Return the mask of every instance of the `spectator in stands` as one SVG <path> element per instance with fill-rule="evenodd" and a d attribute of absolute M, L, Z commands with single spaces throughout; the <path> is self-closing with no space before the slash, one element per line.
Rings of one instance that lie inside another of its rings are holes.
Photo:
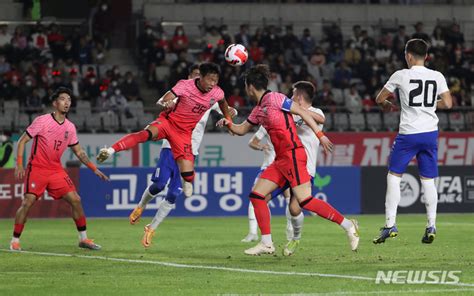
<path fill-rule="evenodd" d="M 251 37 L 249 34 L 249 32 L 248 25 L 242 24 L 241 26 L 240 24 L 240 29 L 239 33 L 235 35 L 235 43 L 241 44 L 248 48 L 250 47 Z"/>
<path fill-rule="evenodd" d="M 341 49 L 341 47 L 337 45 L 337 46 L 334 47 L 333 50 L 328 53 L 328 63 L 332 64 L 336 64 L 340 62 L 344 59 L 344 53 Z"/>
<path fill-rule="evenodd" d="M 345 61 L 342 61 L 336 68 L 334 76 L 334 86 L 338 88 L 345 88 L 349 86 L 350 79 L 352 78 L 352 72 L 351 70 Z"/>
<path fill-rule="evenodd" d="M 434 28 L 432 37 L 431 38 L 431 47 L 434 48 L 444 48 L 446 44 L 445 39 L 444 33 L 442 27 L 438 25 Z"/>
<path fill-rule="evenodd" d="M 92 102 L 95 98 L 99 96 L 100 92 L 100 86 L 97 80 L 97 76 L 90 76 L 85 80 L 83 92 L 83 99 L 88 100 L 86 101 Z"/>
<path fill-rule="evenodd" d="M 0 28 L 0 50 L 8 45 L 10 45 L 13 37 L 12 36 L 8 31 L 8 26 L 6 25 L 1 25 Z"/>
<path fill-rule="evenodd" d="M 251 43 L 251 47 L 248 49 L 249 55 L 250 60 L 254 62 L 256 64 L 258 64 L 262 62 L 264 56 L 264 52 L 262 48 L 259 45 L 257 40 L 255 38 Z"/>
<path fill-rule="evenodd" d="M 182 51 L 186 51 L 187 50 L 189 46 L 189 42 L 188 38 L 185 33 L 184 30 L 183 26 L 177 26 L 175 29 L 174 35 L 171 41 L 171 48 L 172 52 L 178 53 Z"/>
<path fill-rule="evenodd" d="M 191 65 L 192 64 L 188 62 L 187 57 L 187 52 L 184 51 L 179 54 L 178 59 L 171 65 L 170 78 L 170 84 L 173 85 L 177 83 L 178 81 L 182 79 L 186 79 L 188 70 Z"/>
<path fill-rule="evenodd" d="M 357 66 L 359 63 L 361 59 L 361 53 L 354 42 L 350 41 L 349 41 L 344 52 L 344 62 L 346 63 L 350 66 Z"/>
<path fill-rule="evenodd" d="M 94 39 L 98 42 L 104 44 L 106 48 L 110 47 L 109 41 L 110 37 L 110 33 L 111 33 L 114 27 L 114 18 L 109 8 L 109 4 L 105 1 L 100 1 L 98 7 L 92 17 L 93 23 L 94 35 Z"/>
<path fill-rule="evenodd" d="M 262 30 L 261 28 L 257 28 L 255 31 L 255 34 L 252 36 L 251 41 L 257 41 L 258 46 L 263 46 L 263 41 L 262 43 L 263 35 Z"/>
<path fill-rule="evenodd" d="M 383 43 L 380 43 L 377 48 L 375 52 L 375 58 L 378 62 L 383 63 L 384 63 L 388 62 L 391 56 L 391 51 L 390 47 Z"/>
<path fill-rule="evenodd" d="M 303 34 L 301 38 L 301 48 L 304 55 L 309 56 L 313 51 L 316 46 L 316 43 L 314 39 L 311 35 L 310 31 L 307 27 L 303 30 Z"/>
<path fill-rule="evenodd" d="M 69 89 L 73 90 L 72 91 L 73 97 L 78 98 L 80 98 L 82 89 L 82 80 L 78 74 L 78 72 L 77 70 L 73 68 L 70 72 L 69 81 Z"/>
<path fill-rule="evenodd" d="M 216 26 L 213 26 L 209 28 L 203 39 L 206 44 L 209 45 L 210 45 L 214 48 L 216 48 L 219 42 L 222 38 Z"/>
<path fill-rule="evenodd" d="M 227 100 L 228 103 L 230 107 L 232 107 L 236 109 L 238 109 L 246 106 L 244 98 L 240 95 L 240 89 L 236 87 L 232 90 L 232 94 Z"/>
<path fill-rule="evenodd" d="M 422 30 L 424 30 L 424 26 L 422 22 L 417 22 L 414 27 L 415 27 L 415 32 L 412 36 L 412 38 L 422 39 L 427 42 L 429 43 L 430 42 L 430 38 L 429 38 L 428 34 L 427 34 Z"/>
<path fill-rule="evenodd" d="M 281 40 L 279 36 L 277 35 L 276 28 L 275 26 L 271 25 L 265 31 L 265 33 L 262 39 L 262 46 L 266 49 L 266 53 L 269 54 L 276 54 L 280 52 L 281 52 L 282 47 L 281 46 Z"/>
<path fill-rule="evenodd" d="M 399 59 L 403 59 L 404 57 L 404 51 L 405 45 L 409 38 L 406 34 L 406 30 L 405 26 L 401 25 L 400 27 L 399 25 L 398 31 L 394 38 L 393 37 L 392 46 L 392 51 L 397 54 Z"/>
<path fill-rule="evenodd" d="M 120 88 L 116 88 L 113 94 L 109 97 L 108 104 L 108 108 L 114 112 L 118 115 L 125 114 L 127 118 L 129 118 L 133 117 L 129 110 L 128 103 L 127 99 L 125 97 L 121 92 Z"/>
<path fill-rule="evenodd" d="M 460 33 L 460 28 L 459 24 L 455 23 L 453 23 L 446 37 L 446 39 L 447 43 L 452 45 L 453 49 L 454 48 L 459 45 L 462 47 L 463 46 L 464 46 L 465 39 L 464 41 L 464 35 L 461 31 Z"/>
<path fill-rule="evenodd" d="M 148 53 L 154 48 L 155 44 L 155 39 L 156 39 L 152 29 L 148 24 L 145 28 L 144 32 L 139 35 L 137 40 L 138 46 L 139 54 L 142 59 L 143 63 L 147 63 Z"/>
<path fill-rule="evenodd" d="M 23 28 L 19 26 L 15 28 L 15 30 L 14 35 L 13 35 L 11 43 L 14 49 L 13 55 L 11 56 L 15 58 L 14 63 L 15 63 L 24 59 L 25 59 L 28 54 L 28 42 L 27 37 L 23 32 Z"/>
<path fill-rule="evenodd" d="M 268 83 L 267 89 L 274 92 L 279 92 L 279 86 L 281 83 L 282 82 L 280 74 L 274 71 L 273 70 L 270 74 L 270 77 Z"/>
<path fill-rule="evenodd" d="M 331 49 L 338 45 L 339 46 L 343 47 L 343 38 L 342 34 L 341 29 L 336 23 L 333 23 L 330 27 L 325 29 L 324 32 L 326 36 L 325 41 L 328 42 Z"/>
<path fill-rule="evenodd" d="M 368 34 L 367 30 L 362 30 L 361 33 L 362 40 L 361 43 L 362 47 L 360 51 L 362 55 L 364 55 L 371 51 L 370 50 L 375 48 L 375 40 L 371 37 Z M 406 44 L 402 45 L 405 46 L 405 45 Z"/>
<path fill-rule="evenodd" d="M 372 112 L 374 107 L 375 107 L 375 100 L 371 97 L 369 93 L 366 93 L 364 96 L 363 101 L 362 99 L 363 112 L 368 113 L 368 112 Z"/>
<path fill-rule="evenodd" d="M 91 46 L 87 39 L 89 37 L 83 36 L 81 36 L 79 41 L 78 60 L 80 65 L 89 64 L 92 62 Z"/>
<path fill-rule="evenodd" d="M 58 56 L 63 49 L 65 45 L 65 38 L 63 34 L 61 33 L 60 28 L 57 24 L 53 23 L 49 26 L 49 29 L 47 35 L 47 40 L 53 56 Z M 70 47 L 72 47 L 72 45 L 70 41 L 69 42 Z"/>
<path fill-rule="evenodd" d="M 140 94 L 139 89 L 138 83 L 136 82 L 132 72 L 128 71 L 125 75 L 125 79 L 120 88 L 124 96 L 126 97 L 128 101 L 133 101 L 138 99 Z"/>
<path fill-rule="evenodd" d="M 40 90 L 37 88 L 33 88 L 30 94 L 27 94 L 24 98 L 23 104 L 26 109 L 26 113 L 30 114 L 37 113 L 42 107 L 43 98 L 40 95 Z"/>
<path fill-rule="evenodd" d="M 352 84 L 349 90 L 345 89 L 345 106 L 350 113 L 360 113 L 362 110 L 362 100 L 357 90 L 357 86 L 356 84 Z"/>
<path fill-rule="evenodd" d="M 287 95 L 289 97 L 290 97 L 292 90 L 293 83 L 293 79 L 291 74 L 287 74 L 284 78 L 283 81 L 280 86 L 280 92 Z"/>
<path fill-rule="evenodd" d="M 7 58 L 3 55 L 0 55 L 0 75 L 2 75 L 6 73 L 10 72 L 11 68 L 10 65 L 6 59 Z"/>
<path fill-rule="evenodd" d="M 119 65 L 114 65 L 111 70 L 112 74 L 111 79 L 120 82 L 122 78 L 122 77 Z"/>
<path fill-rule="evenodd" d="M 44 34 L 44 29 L 42 25 L 37 25 L 35 29 L 35 33 L 34 33 L 30 36 L 33 47 L 34 48 L 40 52 L 40 55 L 44 55 L 49 49 L 48 39 L 46 34 Z"/>
<path fill-rule="evenodd" d="M 230 44 L 232 44 L 234 43 L 234 39 L 232 35 L 229 33 L 227 25 L 222 25 L 220 28 L 220 33 L 222 37 L 223 42 L 219 43 L 220 44 L 222 43 L 226 49 Z"/>

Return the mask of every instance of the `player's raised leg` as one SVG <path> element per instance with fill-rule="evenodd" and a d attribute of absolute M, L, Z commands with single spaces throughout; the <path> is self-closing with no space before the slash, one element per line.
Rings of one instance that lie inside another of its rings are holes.
<path fill-rule="evenodd" d="M 195 175 L 194 166 L 194 162 L 190 160 L 184 158 L 180 158 L 175 161 L 177 162 L 182 180 L 182 186 L 183 192 L 186 197 L 190 197 L 192 195 L 193 191 L 193 182 Z"/>
<path fill-rule="evenodd" d="M 86 230 L 87 229 L 86 222 L 86 218 L 83 209 L 80 197 L 76 192 L 69 192 L 61 198 L 71 205 L 72 212 L 72 217 L 76 225 L 77 230 L 79 235 L 79 242 L 78 246 L 81 248 L 85 248 L 93 250 L 100 250 L 101 246 L 94 243 L 93 240 L 88 238 Z"/>
<path fill-rule="evenodd" d="M 37 200 L 36 196 L 32 194 L 26 193 L 23 200 L 21 205 L 18 209 L 16 213 L 15 220 L 13 235 L 10 244 L 10 250 L 15 251 L 21 251 L 20 241 L 20 237 L 24 229 L 28 214 L 31 208 Z"/>
<path fill-rule="evenodd" d="M 349 240 L 350 246 L 352 251 L 356 251 L 358 247 L 359 241 L 359 233 L 357 221 L 347 219 L 339 212 L 328 203 L 322 200 L 315 198 L 311 195 L 311 186 L 309 181 L 305 183 L 292 188 L 293 196 L 298 200 L 300 207 L 313 212 L 319 216 L 326 219 L 336 223 L 342 227 L 345 231 Z"/>
<path fill-rule="evenodd" d="M 97 156 L 97 162 L 101 163 L 108 159 L 112 155 L 117 152 L 130 149 L 141 143 L 143 143 L 149 140 L 156 138 L 158 134 L 158 128 L 154 125 L 148 125 L 144 130 L 137 132 L 128 134 L 123 137 L 115 143 L 110 147 L 102 148 Z"/>

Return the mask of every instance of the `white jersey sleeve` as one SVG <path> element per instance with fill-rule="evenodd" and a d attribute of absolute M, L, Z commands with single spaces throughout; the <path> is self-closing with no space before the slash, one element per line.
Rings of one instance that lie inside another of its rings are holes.
<path fill-rule="evenodd" d="M 199 154 L 199 149 L 202 142 L 203 137 L 210 113 L 213 110 L 218 112 L 222 114 L 219 107 L 218 103 L 216 103 L 211 106 L 211 108 L 206 111 L 196 125 L 192 133 L 192 145 L 193 155 L 196 155 L 195 156 Z"/>
<path fill-rule="evenodd" d="M 314 177 L 315 176 L 316 168 L 317 158 L 320 142 L 314 132 L 299 116 L 295 115 L 293 117 L 296 123 L 297 127 L 297 133 L 305 149 L 307 156 L 307 170 L 310 175 Z M 310 107 L 308 111 L 316 113 L 324 117 L 325 116 L 322 110 L 318 108 Z M 318 127 L 323 131 L 323 125 L 318 123 Z"/>
<path fill-rule="evenodd" d="M 399 131 L 400 134 L 413 134 L 437 131 L 438 118 L 436 114 L 436 104 L 439 95 L 449 90 L 445 78 L 440 72 L 431 70 L 421 66 L 413 66 L 409 69 L 399 70 L 393 74 L 385 85 L 385 88 L 393 93 L 397 88 L 400 101 L 401 109 L 401 113 Z"/>
<path fill-rule="evenodd" d="M 168 148 L 170 149 L 171 147 L 169 141 L 167 139 L 163 139 L 161 148 Z"/>
<path fill-rule="evenodd" d="M 255 136 L 258 140 L 262 141 L 266 140 L 266 144 L 270 145 L 269 146 L 269 149 L 263 151 L 264 155 L 264 159 L 262 164 L 261 167 L 262 170 L 269 166 L 274 160 L 275 158 L 275 152 L 274 147 L 271 142 L 269 138 L 268 134 L 266 130 L 263 126 L 260 126 L 260 127 L 255 134 Z"/>

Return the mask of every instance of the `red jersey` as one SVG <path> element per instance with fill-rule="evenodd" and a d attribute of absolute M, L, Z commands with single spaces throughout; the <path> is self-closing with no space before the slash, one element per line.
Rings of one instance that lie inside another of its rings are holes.
<path fill-rule="evenodd" d="M 217 85 L 208 92 L 203 92 L 197 87 L 198 79 L 190 79 L 186 80 L 180 80 L 170 91 L 179 98 L 173 110 L 164 114 L 165 117 L 179 130 L 190 134 L 205 112 L 213 106 L 217 102 L 224 99 L 224 91 Z"/>
<path fill-rule="evenodd" d="M 61 160 L 62 155 L 67 148 L 78 144 L 78 140 L 76 132 L 76 128 L 74 124 L 66 118 L 63 123 L 57 122 L 52 113 L 43 115 L 37 117 L 26 130 L 27 135 L 34 139 L 29 161 L 29 165 L 39 168 L 55 170 L 58 169 L 62 169 Z"/>
<path fill-rule="evenodd" d="M 253 109 L 247 120 L 250 123 L 254 125 L 261 125 L 266 129 L 268 134 L 275 149 L 276 157 L 286 151 L 292 150 L 303 146 L 296 132 L 296 126 L 290 111 L 289 113 L 293 101 L 280 93 L 267 91 L 263 95 L 257 106 L 253 108 Z"/>

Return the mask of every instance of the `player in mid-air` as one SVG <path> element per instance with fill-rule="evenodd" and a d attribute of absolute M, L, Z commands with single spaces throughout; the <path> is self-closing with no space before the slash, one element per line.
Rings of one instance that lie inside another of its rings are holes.
<path fill-rule="evenodd" d="M 267 65 L 258 65 L 250 68 L 245 74 L 245 86 L 248 96 L 256 101 L 257 105 L 252 111 L 247 120 L 240 124 L 233 124 L 228 118 L 222 121 L 232 133 L 238 135 L 243 135 L 250 131 L 253 125 L 263 125 L 268 133 L 275 149 L 276 156 L 275 160 L 261 175 L 249 196 L 254 208 L 257 221 L 262 235 L 261 240 L 255 247 L 245 250 L 245 254 L 249 255 L 272 254 L 275 250 L 271 236 L 270 217 L 269 209 L 265 197 L 274 190 L 289 183 L 294 197 L 302 208 L 314 212 L 320 216 L 338 224 L 346 231 L 352 250 L 357 250 L 359 239 L 357 223 L 346 218 L 326 202 L 312 197 L 310 179 L 306 166 L 307 158 L 305 150 L 296 132 L 296 125 L 291 115 L 299 115 L 317 136 L 326 152 L 332 152 L 333 145 L 318 127 L 316 123 L 308 112 L 281 93 L 268 91 L 269 70 Z"/>
<path fill-rule="evenodd" d="M 398 90 L 401 107 L 401 115 L 398 135 L 394 141 L 389 161 L 389 171 L 387 175 L 386 207 L 386 222 L 379 235 L 372 241 L 376 244 L 383 243 L 388 238 L 398 236 L 396 221 L 397 208 L 401 197 L 400 185 L 403 173 L 411 160 L 416 156 L 418 165 L 421 182 L 424 193 L 428 221 L 422 239 L 422 243 L 432 243 L 436 235 L 436 213 L 438 198 L 436 186 L 434 180 L 438 176 L 437 157 L 438 119 L 435 112 L 437 107 L 447 109 L 452 108 L 452 99 L 445 78 L 440 72 L 428 69 L 424 65 L 428 50 L 428 45 L 423 39 L 412 39 L 407 42 L 405 49 L 405 58 L 408 68 L 397 71 L 393 74 L 378 95 L 376 101 L 384 111 L 391 111 L 392 103 L 388 100 L 396 90 Z"/>
<path fill-rule="evenodd" d="M 157 104 L 165 108 L 165 112 L 161 112 L 160 116 L 143 130 L 139 132 L 129 134 L 125 136 L 108 148 L 102 148 L 97 156 L 98 162 L 103 162 L 113 154 L 134 147 L 139 144 L 151 140 L 167 139 L 170 144 L 173 156 L 178 165 L 182 179 L 183 194 L 188 197 L 192 195 L 192 182 L 194 178 L 194 156 L 192 152 L 192 145 L 191 141 L 192 131 L 205 112 L 209 109 L 217 102 L 222 113 L 226 118 L 231 118 L 228 109 L 228 105 L 224 97 L 224 92 L 217 84 L 219 80 L 220 70 L 219 66 L 213 63 L 207 62 L 199 65 L 200 78 L 194 79 L 181 80 L 169 91 L 158 100 Z"/>
<path fill-rule="evenodd" d="M 79 247 L 97 250 L 102 248 L 87 237 L 86 228 L 86 220 L 80 198 L 73 183 L 61 164 L 61 157 L 66 149 L 70 147 L 79 160 L 89 168 L 100 178 L 104 180 L 109 180 L 89 159 L 86 153 L 79 144 L 74 123 L 65 118 L 71 105 L 71 95 L 72 91 L 66 88 L 60 87 L 52 94 L 51 99 L 54 110 L 54 113 L 38 116 L 26 130 L 19 140 L 17 154 L 17 164 L 14 175 L 20 180 L 25 178 L 24 185 L 25 194 L 21 205 L 16 214 L 13 236 L 10 245 L 10 249 L 16 251 L 21 250 L 20 239 L 30 209 L 47 189 L 49 195 L 56 200 L 62 199 L 69 203 L 72 209 L 72 215 L 79 233 Z M 34 140 L 26 171 L 23 164 L 24 145 L 32 139 Z"/>
<path fill-rule="evenodd" d="M 145 226 L 144 233 L 142 240 L 142 244 L 146 249 L 150 246 L 156 229 L 167 216 L 174 207 L 176 198 L 180 196 L 182 192 L 182 185 L 178 166 L 174 160 L 169 141 L 164 139 L 155 171 L 151 178 L 152 184 L 147 187 L 144 191 L 141 199 L 138 205 L 129 216 L 129 220 L 132 225 L 138 222 L 147 204 L 152 200 L 168 185 L 166 197 L 159 203 L 158 209 L 151 223 Z M 197 156 L 211 110 L 219 111 L 218 103 L 215 103 L 202 117 L 197 124 L 192 133 L 192 143 L 193 155 Z M 199 69 L 199 65 L 195 64 L 190 67 L 189 72 L 188 79 L 196 79 L 200 77 Z M 230 116 L 236 116 L 238 111 L 229 106 Z"/>

